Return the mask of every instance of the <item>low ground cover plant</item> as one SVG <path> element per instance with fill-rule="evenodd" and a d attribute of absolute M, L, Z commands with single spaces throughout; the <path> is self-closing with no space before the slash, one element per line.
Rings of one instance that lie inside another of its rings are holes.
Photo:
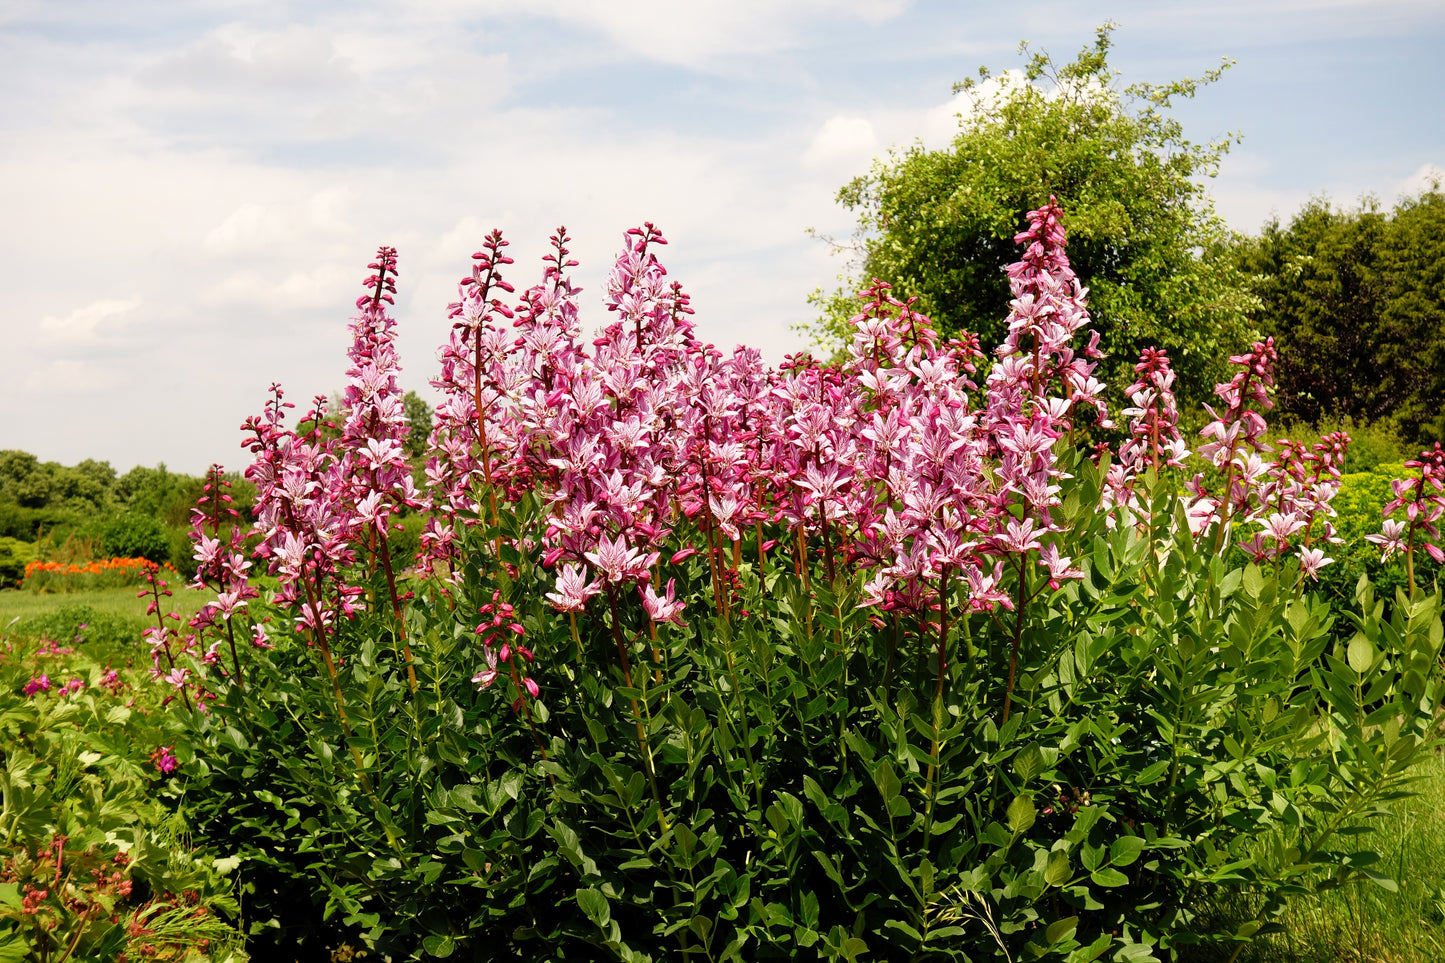
<path fill-rule="evenodd" d="M 226 960 L 235 957 L 240 940 L 232 922 L 239 911 L 212 855 L 193 850 L 171 786 L 179 763 L 171 750 L 170 727 L 179 721 L 161 710 L 165 693 L 154 686 L 132 625 L 84 611 L 61 610 L 48 617 L 21 621 L 0 634 L 0 799 L 0 828 L 5 856 L 0 861 L 0 961 Z"/>
<path fill-rule="evenodd" d="M 863 293 L 846 362 L 830 367 L 800 356 L 771 369 L 749 348 L 725 355 L 695 337 L 688 297 L 657 260 L 664 238 L 651 224 L 630 232 L 605 286 L 609 324 L 584 338 L 563 230 L 554 235 L 541 283 L 515 296 L 502 237 L 494 231 L 462 280 L 435 386 L 442 392 L 423 485 L 407 466 L 392 318 L 397 254 L 380 250 L 352 325 L 350 385 L 335 410 L 320 397 L 296 420 L 280 386 L 246 427 L 256 524 L 243 525 L 215 468 L 195 517 L 197 580 L 216 596 L 187 626 L 153 590 L 152 673 L 187 726 L 175 735 L 185 812 L 209 845 L 237 856 L 253 950 L 328 953 L 344 943 L 398 958 L 693 960 L 1146 960 L 1208 952 L 1227 959 L 1274 926 L 1290 899 L 1357 882 L 1395 886 L 1367 844 L 1371 818 L 1408 792 L 1417 764 L 1439 746 L 1441 601 L 1436 578 L 1445 454 L 1423 451 L 1377 511 L 1405 514 L 1370 536 L 1405 565 L 1399 588 L 1387 594 L 1362 577 L 1339 605 L 1315 589 L 1337 550 L 1332 511 L 1348 437 L 1266 450 L 1274 345 L 1266 339 L 1237 356 L 1195 450 L 1211 472 L 1187 478 L 1169 357 L 1146 350 L 1118 413 L 1104 403 L 1084 292 L 1069 267 L 1058 207 L 1033 211 L 1011 279 L 1007 340 L 987 357 L 973 337 L 946 340 L 879 281 Z M 405 568 L 391 540 L 402 511 L 426 518 L 414 567 Z"/>

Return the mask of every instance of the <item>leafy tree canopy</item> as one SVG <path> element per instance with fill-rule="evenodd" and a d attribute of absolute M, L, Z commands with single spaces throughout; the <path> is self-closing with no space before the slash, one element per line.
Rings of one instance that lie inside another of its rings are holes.
<path fill-rule="evenodd" d="M 1406 438 L 1425 443 L 1445 436 L 1445 197 L 1438 184 L 1384 212 L 1376 199 L 1366 197 L 1357 209 L 1340 209 L 1322 197 L 1309 203 L 1284 227 L 1276 220 L 1239 247 L 1239 266 L 1252 275 L 1261 302 L 1257 323 L 1281 342 L 1277 400 L 1282 410 L 1312 424 L 1331 418 L 1394 422 Z"/>
<path fill-rule="evenodd" d="M 1023 71 L 993 77 L 986 67 L 954 88 L 971 94 L 972 106 L 950 148 L 929 151 L 920 144 L 882 160 L 839 192 L 839 201 L 859 215 L 854 251 L 861 256 L 859 278 L 877 277 L 894 285 L 896 294 L 911 296 L 945 333 L 976 332 L 986 348 L 1002 340 L 1009 292 L 1003 268 L 1019 257 L 1013 238 L 1025 225 L 1025 214 L 1055 196 L 1063 208 L 1073 268 L 1090 290 L 1090 310 L 1110 357 L 1100 373 L 1115 386 L 1129 384 L 1140 349 L 1153 345 L 1168 350 L 1191 402 L 1201 400 L 1216 381 L 1224 380 L 1224 360 L 1246 345 L 1252 333 L 1245 315 L 1255 304 L 1230 251 L 1234 237 L 1215 214 L 1200 179 L 1213 176 L 1230 142 L 1192 143 L 1169 113 L 1171 104 L 1219 78 L 1229 62 L 1194 79 L 1119 87 L 1107 61 L 1113 25 L 1106 23 L 1072 63 L 1058 64 L 1045 52 L 1031 54 Z M 813 332 L 836 345 L 845 319 L 856 310 L 851 291 L 824 300 L 825 317 Z"/>
<path fill-rule="evenodd" d="M 87 459 L 72 468 L 53 462 L 40 462 L 32 453 L 16 450 L 0 451 L 0 502 L 7 502 L 26 508 L 43 508 L 50 507 L 86 511 L 104 510 L 111 505 L 115 497 L 116 473 L 109 463 Z"/>

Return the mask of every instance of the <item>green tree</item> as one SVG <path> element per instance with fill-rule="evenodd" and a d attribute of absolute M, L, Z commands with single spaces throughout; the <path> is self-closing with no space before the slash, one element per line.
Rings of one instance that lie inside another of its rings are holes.
<path fill-rule="evenodd" d="M 65 500 L 79 508 L 82 502 L 95 509 L 104 509 L 113 504 L 117 479 L 115 470 L 108 462 L 85 459 L 72 468 L 60 468 L 57 475 Z"/>
<path fill-rule="evenodd" d="M 954 88 L 971 94 L 973 109 L 948 149 L 927 150 L 921 144 L 892 155 L 840 190 L 838 200 L 860 216 L 853 249 L 862 256 L 856 281 L 876 277 L 894 284 L 895 293 L 918 298 L 918 307 L 946 332 L 970 331 L 980 336 L 986 349 L 1002 340 L 1009 290 L 1003 268 L 1020 256 L 1012 238 L 1025 226 L 1025 214 L 1055 197 L 1063 209 L 1073 267 L 1090 292 L 1090 311 L 1110 357 L 1100 373 L 1114 385 L 1128 384 L 1140 349 L 1150 345 L 1168 349 L 1184 387 L 1199 401 L 1224 374 L 1224 360 L 1247 343 L 1252 333 L 1245 314 L 1254 304 L 1232 254 L 1233 236 L 1217 216 L 1199 179 L 1213 176 L 1230 143 L 1193 144 L 1168 112 L 1171 104 L 1219 78 L 1229 61 L 1200 78 L 1119 88 L 1107 61 L 1113 26 L 1106 23 L 1072 63 L 1058 64 L 1043 51 L 1028 57 L 1021 82 L 1007 73 L 993 80 L 987 67 Z M 836 347 L 843 320 L 857 309 L 850 291 L 823 300 L 825 318 L 812 330 Z"/>
<path fill-rule="evenodd" d="M 1313 425 L 1330 418 L 1394 422 L 1407 439 L 1423 442 L 1441 438 L 1445 430 L 1445 218 L 1445 195 L 1436 187 L 1402 201 L 1387 213 L 1369 196 L 1355 210 L 1336 208 L 1324 197 L 1309 202 L 1284 228 L 1276 220 L 1239 246 L 1239 266 L 1252 275 L 1261 304 L 1257 322 L 1281 343 L 1277 399 L 1281 410 Z"/>
<path fill-rule="evenodd" d="M 53 479 L 50 472 L 30 453 L 17 450 L 0 451 L 0 498 L 26 508 L 41 508 L 49 505 L 53 487 Z"/>
<path fill-rule="evenodd" d="M 172 501 L 188 480 L 187 476 L 171 473 L 163 462 L 152 468 L 137 466 L 118 479 L 117 488 L 120 499 L 128 512 L 157 517 L 161 517 L 167 504 Z"/>
<path fill-rule="evenodd" d="M 431 405 L 414 391 L 406 391 L 403 398 L 404 411 L 408 430 L 403 446 L 406 454 L 415 464 L 424 461 L 429 436 L 433 425 L 433 410 Z"/>

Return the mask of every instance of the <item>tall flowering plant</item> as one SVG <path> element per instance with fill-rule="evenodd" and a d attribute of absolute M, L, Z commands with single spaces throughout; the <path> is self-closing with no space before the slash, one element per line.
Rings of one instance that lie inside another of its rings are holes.
<path fill-rule="evenodd" d="M 1346 437 L 1272 451 L 1264 443 L 1275 347 L 1266 339 L 1238 357 L 1197 450 L 1211 470 L 1190 480 L 1168 356 L 1145 351 L 1115 427 L 1094 370 L 1102 351 L 1068 255 L 1063 211 L 1052 201 L 1030 213 L 1009 278 L 1008 333 L 982 378 L 983 347 L 968 333 L 949 339 L 881 280 L 862 293 L 847 352 L 836 366 L 797 356 L 774 368 L 750 348 L 727 354 L 700 340 L 690 299 L 660 261 L 666 238 L 650 223 L 627 233 L 605 283 L 606 324 L 584 336 L 566 230 L 555 233 L 537 285 L 517 293 L 501 232 L 489 234 L 460 284 L 434 385 L 441 397 L 420 492 L 402 460 L 393 327 L 395 251 L 379 251 L 353 323 L 349 385 L 331 430 L 321 403 L 293 429 L 280 388 L 247 427 L 259 502 L 249 542 L 202 520 L 197 559 L 220 593 L 209 624 L 267 604 L 279 612 L 264 648 L 231 647 L 226 696 L 199 724 L 210 733 L 213 830 L 241 838 L 260 865 L 302 852 L 327 883 L 318 912 L 394 958 L 583 948 L 588 959 L 977 958 L 985 944 L 1012 958 L 1145 958 L 1220 929 L 1225 943 L 1262 931 L 1302 880 L 1360 875 L 1329 841 L 1363 823 L 1431 745 L 1439 699 L 1439 595 L 1399 601 L 1387 616 L 1362 584 L 1357 638 L 1332 649 L 1333 612 L 1309 586 L 1322 565 Z M 1434 545 L 1439 471 L 1422 456 L 1420 484 L 1395 492 L 1414 527 L 1393 533 L 1402 548 Z M 399 512 L 426 514 L 422 553 L 409 573 L 389 554 L 388 533 Z M 244 545 L 280 586 L 265 602 L 245 585 Z M 253 804 L 234 802 L 234 772 L 264 783 Z M 290 921 L 310 897 L 298 893 L 268 910 Z M 231 733 L 263 723 L 287 727 L 276 740 Z M 1250 906 L 1227 926 L 1209 913 Z"/>

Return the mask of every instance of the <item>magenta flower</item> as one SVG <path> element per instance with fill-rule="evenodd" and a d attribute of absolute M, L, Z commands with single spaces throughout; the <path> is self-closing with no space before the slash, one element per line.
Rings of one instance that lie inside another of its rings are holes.
<path fill-rule="evenodd" d="M 1047 568 L 1049 575 L 1048 583 L 1052 589 L 1060 589 L 1060 580 L 1071 579 L 1081 579 L 1085 576 L 1082 570 L 1070 566 L 1071 556 L 1060 556 L 1057 544 L 1052 543 L 1041 549 L 1039 557 L 1040 563 Z"/>
<path fill-rule="evenodd" d="M 596 551 L 584 553 L 584 557 L 598 569 L 607 583 L 614 584 L 630 581 L 639 581 L 647 579 L 649 566 L 657 560 L 657 553 L 644 555 L 628 544 L 625 536 L 619 535 L 613 540 L 604 535 L 597 544 Z"/>
<path fill-rule="evenodd" d="M 643 606 L 652 622 L 668 622 L 680 626 L 685 625 L 679 616 L 685 607 L 684 603 L 675 599 L 675 579 L 668 579 L 664 597 L 659 597 L 651 583 L 639 587 Z"/>
<path fill-rule="evenodd" d="M 1314 579 L 1318 579 L 1320 569 L 1324 566 L 1332 563 L 1333 559 L 1325 557 L 1323 550 L 1316 548 L 1300 548 L 1301 572 Z"/>
<path fill-rule="evenodd" d="M 482 689 L 487 689 L 494 683 L 500 674 L 497 652 L 489 646 L 484 646 L 484 656 L 486 663 L 486 667 L 473 676 L 471 681 L 477 684 Z"/>
<path fill-rule="evenodd" d="M 1264 520 L 1262 534 L 1264 538 L 1275 540 L 1281 543 L 1286 542 L 1290 536 L 1299 531 L 1305 524 L 1304 520 L 1293 513 L 1284 514 L 1274 513 Z"/>
<path fill-rule="evenodd" d="M 596 581 L 587 581 L 585 568 L 577 564 L 566 564 L 557 576 L 556 591 L 546 594 L 546 598 L 557 610 L 565 612 L 577 612 L 584 611 L 588 600 L 602 590 Z"/>
<path fill-rule="evenodd" d="M 47 675 L 42 674 L 32 678 L 24 687 L 23 691 L 25 695 L 32 696 L 39 692 L 49 690 L 51 684 Z"/>
<path fill-rule="evenodd" d="M 178 761 L 173 752 L 174 746 L 160 746 L 151 752 L 150 759 L 156 770 L 165 776 L 173 772 L 178 768 Z"/>

